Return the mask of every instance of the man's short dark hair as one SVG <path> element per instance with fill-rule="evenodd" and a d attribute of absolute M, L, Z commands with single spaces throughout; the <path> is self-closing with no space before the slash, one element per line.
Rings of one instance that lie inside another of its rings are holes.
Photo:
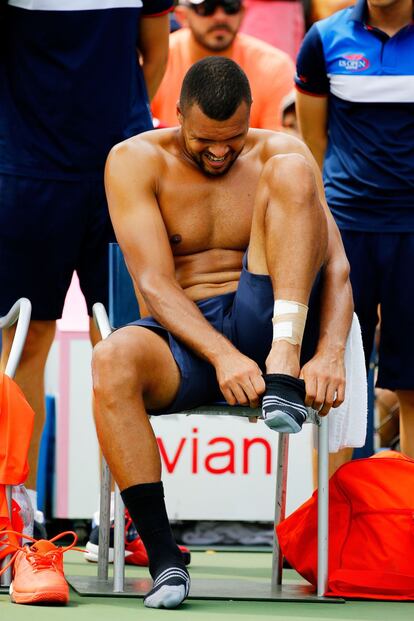
<path fill-rule="evenodd" d="M 209 56 L 195 63 L 187 72 L 182 85 L 180 97 L 180 107 L 183 114 L 192 104 L 197 104 L 205 115 L 212 119 L 220 121 L 226 120 L 232 116 L 243 101 L 250 107 L 252 100 L 250 86 L 246 75 L 239 65 L 230 59 L 223 57 Z"/>

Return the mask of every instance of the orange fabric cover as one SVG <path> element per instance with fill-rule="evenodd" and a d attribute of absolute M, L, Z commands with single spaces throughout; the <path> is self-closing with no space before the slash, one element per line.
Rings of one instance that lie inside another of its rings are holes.
<path fill-rule="evenodd" d="M 0 484 L 7 485 L 17 485 L 23 483 L 27 477 L 29 471 L 27 458 L 34 422 L 34 412 L 17 384 L 9 377 L 0 373 Z"/>
<path fill-rule="evenodd" d="M 13 503 L 12 520 L 9 519 L 5 490 L 5 485 L 17 485 L 24 482 L 29 471 L 27 458 L 33 427 L 34 413 L 17 384 L 10 378 L 0 372 L 0 537 L 3 530 L 12 528 L 21 532 L 22 525 L 17 504 Z M 3 546 L 0 550 L 0 560 L 13 550 Z"/>
<path fill-rule="evenodd" d="M 367 459 L 354 460 L 342 466 L 331 478 L 329 484 L 330 501 L 329 514 L 329 571 L 327 595 L 357 598 L 397 600 L 414 600 L 414 460 L 393 451 L 386 451 Z M 312 497 L 277 527 L 277 534 L 283 554 L 292 566 L 314 586 L 317 582 L 317 491 Z"/>
<path fill-rule="evenodd" d="M 288 54 L 254 37 L 239 33 L 236 37 L 231 48 L 225 52 L 214 54 L 218 56 L 226 56 L 238 63 L 246 73 L 250 83 L 253 101 L 250 118 L 250 127 L 275 130 L 281 128 L 281 101 L 293 90 L 294 82 L 295 66 Z M 205 49 L 200 46 L 192 36 L 189 28 L 183 28 L 170 35 L 170 46 L 168 63 L 165 75 L 151 105 L 153 115 L 160 121 L 163 126 L 174 126 L 178 125 L 176 106 L 179 96 L 183 79 L 187 71 L 195 62 L 208 55 Z"/>

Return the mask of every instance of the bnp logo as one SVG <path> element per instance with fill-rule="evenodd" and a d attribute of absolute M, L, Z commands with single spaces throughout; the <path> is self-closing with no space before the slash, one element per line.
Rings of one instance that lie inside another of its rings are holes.
<path fill-rule="evenodd" d="M 350 54 L 345 54 L 339 61 L 339 67 L 348 71 L 363 71 L 367 69 L 370 65 L 369 60 L 360 53 L 354 53 Z"/>

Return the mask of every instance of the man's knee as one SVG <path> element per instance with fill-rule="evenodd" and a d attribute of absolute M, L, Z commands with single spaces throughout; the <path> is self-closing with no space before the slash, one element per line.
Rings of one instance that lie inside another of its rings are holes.
<path fill-rule="evenodd" d="M 276 155 L 270 158 L 266 163 L 263 169 L 262 178 L 268 189 L 270 196 L 276 196 L 282 198 L 290 198 L 286 205 L 290 209 L 305 203 L 308 205 L 317 198 L 317 189 L 315 177 L 313 170 L 311 166 L 304 156 L 298 153 L 289 153 L 291 154 Z"/>
<path fill-rule="evenodd" d="M 150 389 L 154 374 L 157 374 L 159 360 L 162 356 L 163 350 L 166 346 L 163 340 L 156 334 L 144 328 L 136 327 L 127 327 L 117 331 L 108 338 L 99 342 L 94 349 L 92 359 L 92 368 L 94 393 L 98 397 L 103 397 L 107 402 L 117 398 L 121 390 L 123 396 L 142 394 Z"/>
<path fill-rule="evenodd" d="M 106 339 L 99 342 L 94 348 L 92 358 L 92 364 L 93 386 L 95 395 L 108 399 L 118 394 L 119 389 L 123 391 L 128 390 L 128 386 L 134 385 L 138 389 L 138 382 L 140 362 L 142 358 L 138 342 L 138 348 L 134 338 L 133 344 L 125 331 L 121 329 Z"/>

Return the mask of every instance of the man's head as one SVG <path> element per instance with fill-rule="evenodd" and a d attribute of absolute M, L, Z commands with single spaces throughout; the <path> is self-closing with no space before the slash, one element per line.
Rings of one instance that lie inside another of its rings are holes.
<path fill-rule="evenodd" d="M 182 0 L 177 11 L 177 15 L 184 25 L 188 26 L 197 42 L 206 49 L 206 53 L 225 52 L 231 45 L 240 27 L 244 14 L 244 9 L 242 0 Z"/>
<path fill-rule="evenodd" d="M 249 124 L 249 116 L 252 100 L 249 82 L 243 70 L 232 60 L 222 57 L 211 56 L 196 63 L 188 70 L 183 82 L 177 111 L 182 130 L 182 135 L 186 152 L 206 174 L 217 176 L 226 173 L 237 158 L 244 146 Z"/>

